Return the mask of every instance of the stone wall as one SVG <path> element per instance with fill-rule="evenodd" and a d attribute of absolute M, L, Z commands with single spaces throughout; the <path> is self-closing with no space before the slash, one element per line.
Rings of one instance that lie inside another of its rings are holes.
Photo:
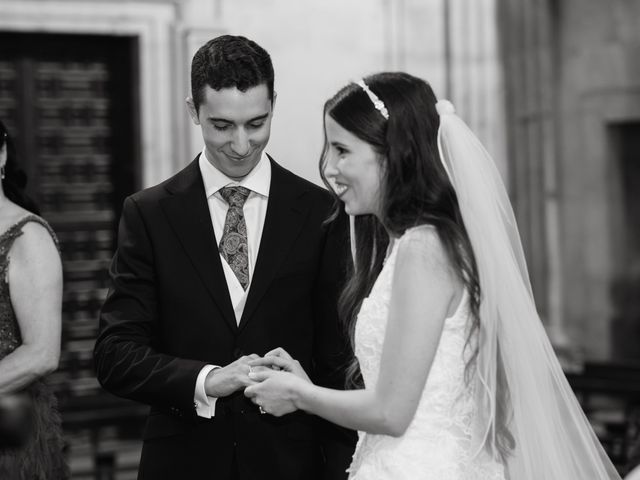
<path fill-rule="evenodd" d="M 183 102 L 189 92 L 189 64 L 194 51 L 208 39 L 223 33 L 241 34 L 256 40 L 271 53 L 276 71 L 277 106 L 269 150 L 284 166 L 318 183 L 317 163 L 322 144 L 321 114 L 324 101 L 348 81 L 380 70 L 405 70 L 429 80 L 439 96 L 450 96 L 492 149 L 505 169 L 503 150 L 503 124 L 499 95 L 495 103 L 491 100 L 500 90 L 500 73 L 494 34 L 494 0 L 348 0 L 297 1 L 285 0 L 94 0 L 3 0 L 0 30 L 131 35 L 140 38 L 140 86 L 143 186 L 157 183 L 188 162 L 202 148 L 198 130 L 190 124 Z"/>
<path fill-rule="evenodd" d="M 616 325 L 620 311 L 613 294 L 614 285 L 629 270 L 628 224 L 633 221 L 623 202 L 622 174 L 611 127 L 640 120 L 640 61 L 638 55 L 640 40 L 640 4 L 633 0 L 602 2 L 598 0 L 500 0 L 499 5 L 501 44 L 506 70 L 506 95 L 511 191 L 528 261 L 538 307 L 555 343 L 581 351 L 587 359 L 623 358 L 614 337 L 638 343 L 638 319 L 634 328 Z"/>
<path fill-rule="evenodd" d="M 612 125 L 640 120 L 640 4 L 633 0 L 606 2 L 595 0 L 566 0 L 559 9 L 560 37 L 560 126 L 562 133 L 559 149 L 561 160 L 562 207 L 564 244 L 563 259 L 566 288 L 566 318 L 568 327 L 582 342 L 589 355 L 599 358 L 618 357 L 612 337 L 617 327 L 614 322 L 618 312 L 612 295 L 613 281 L 625 275 L 630 259 L 623 244 L 628 220 L 623 217 L 621 170 L 607 129 Z M 640 337 L 627 339 L 636 344 Z M 640 151 L 635 156 L 640 162 Z"/>

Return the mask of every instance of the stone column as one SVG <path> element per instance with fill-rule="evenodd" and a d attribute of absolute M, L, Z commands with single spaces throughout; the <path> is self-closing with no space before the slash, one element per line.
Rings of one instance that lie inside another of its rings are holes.
<path fill-rule="evenodd" d="M 508 166 L 506 158 L 506 144 L 504 90 L 502 70 L 497 31 L 496 10 L 496 0 L 443 0 L 445 16 L 448 20 L 445 36 L 447 57 L 447 93 L 460 115 L 479 138 L 493 157 L 506 183 L 508 183 Z"/>
<path fill-rule="evenodd" d="M 527 259 L 538 310 L 555 345 L 565 347 L 568 343 L 563 327 L 563 299 L 559 208 L 558 167 L 558 84 L 558 48 L 555 4 L 546 0 L 498 0 L 499 32 L 505 71 L 508 147 L 510 191 Z"/>

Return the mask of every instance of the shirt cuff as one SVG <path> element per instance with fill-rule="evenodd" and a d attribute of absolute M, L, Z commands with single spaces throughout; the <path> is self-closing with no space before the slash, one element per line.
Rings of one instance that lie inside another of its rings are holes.
<path fill-rule="evenodd" d="M 208 374 L 213 370 L 217 368 L 222 368 L 219 366 L 209 365 L 205 365 L 201 370 L 196 380 L 194 396 L 194 406 L 198 416 L 206 418 L 211 418 L 215 416 L 215 408 L 217 397 L 207 396 L 205 390 L 205 381 Z"/>

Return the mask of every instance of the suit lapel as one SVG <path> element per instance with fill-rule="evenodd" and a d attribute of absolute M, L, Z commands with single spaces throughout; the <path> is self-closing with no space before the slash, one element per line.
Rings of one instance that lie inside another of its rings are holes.
<path fill-rule="evenodd" d="M 217 242 L 212 224 L 197 158 L 192 163 L 165 186 L 173 195 L 162 200 L 161 204 L 170 224 L 194 267 L 221 312 L 226 323 L 236 332 L 237 325 L 217 247 Z"/>
<path fill-rule="evenodd" d="M 241 332 L 250 321 L 253 313 L 267 290 L 276 272 L 288 254 L 302 228 L 308 208 L 302 197 L 304 190 L 291 182 L 287 171 L 271 160 L 272 170 L 272 176 L 267 209 L 264 226 L 253 277 L 239 327 Z"/>

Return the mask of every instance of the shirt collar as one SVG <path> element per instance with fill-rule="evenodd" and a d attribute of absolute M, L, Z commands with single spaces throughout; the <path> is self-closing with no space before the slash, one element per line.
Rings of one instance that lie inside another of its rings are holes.
<path fill-rule="evenodd" d="M 247 176 L 238 181 L 228 177 L 209 162 L 206 157 L 204 148 L 199 157 L 199 166 L 203 180 L 207 198 L 213 195 L 222 188 L 228 186 L 242 186 L 262 196 L 269 197 L 271 175 L 271 164 L 266 154 L 262 152 L 260 160 Z"/>

